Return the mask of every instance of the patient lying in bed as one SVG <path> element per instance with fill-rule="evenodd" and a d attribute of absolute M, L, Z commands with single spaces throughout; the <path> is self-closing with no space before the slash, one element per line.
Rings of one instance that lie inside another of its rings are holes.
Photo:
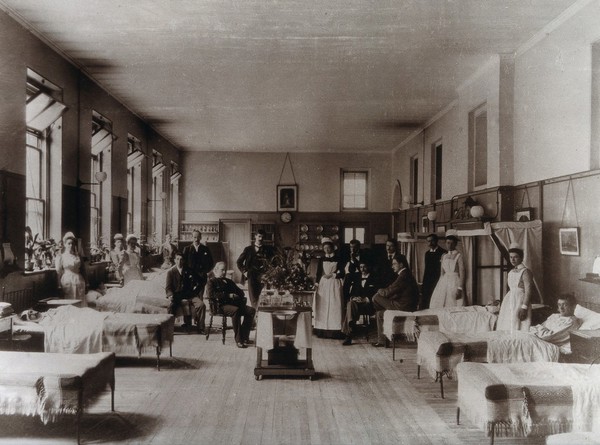
<path fill-rule="evenodd" d="M 579 329 L 582 321 L 574 316 L 576 301 L 572 294 L 561 295 L 557 303 L 559 313 L 553 314 L 544 322 L 538 325 L 530 327 L 529 332 L 542 340 L 555 344 L 561 348 L 561 352 L 566 353 L 570 353 L 569 340 L 571 331 Z"/>

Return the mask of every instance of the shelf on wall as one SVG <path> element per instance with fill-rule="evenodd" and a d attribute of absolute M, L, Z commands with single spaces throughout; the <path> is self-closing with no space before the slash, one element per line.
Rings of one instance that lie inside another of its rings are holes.
<path fill-rule="evenodd" d="M 219 221 L 182 221 L 180 225 L 181 228 L 180 233 L 180 241 L 192 241 L 192 232 L 197 229 L 202 235 L 202 239 L 206 242 L 219 242 Z"/>
<path fill-rule="evenodd" d="M 251 223 L 251 239 L 253 240 L 255 235 L 259 230 L 263 230 L 265 233 L 263 240 L 264 243 L 268 245 L 275 245 L 275 237 L 276 227 L 275 223 L 269 222 L 264 223 Z"/>

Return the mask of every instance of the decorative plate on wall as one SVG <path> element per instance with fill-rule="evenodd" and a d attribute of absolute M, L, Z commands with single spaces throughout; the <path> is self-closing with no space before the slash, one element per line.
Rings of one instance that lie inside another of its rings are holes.
<path fill-rule="evenodd" d="M 307 232 L 308 230 L 308 226 L 304 224 L 303 223 L 300 227 L 300 231 L 303 232 Z"/>
<path fill-rule="evenodd" d="M 339 231 L 339 227 L 337 226 L 332 226 L 331 229 L 332 233 L 337 233 Z"/>
<path fill-rule="evenodd" d="M 308 239 L 308 234 L 306 233 L 301 233 L 300 238 L 301 241 L 307 241 Z"/>
<path fill-rule="evenodd" d="M 317 227 L 316 225 L 316 232 L 319 233 L 323 232 L 323 227 L 322 225 L 318 225 Z"/>

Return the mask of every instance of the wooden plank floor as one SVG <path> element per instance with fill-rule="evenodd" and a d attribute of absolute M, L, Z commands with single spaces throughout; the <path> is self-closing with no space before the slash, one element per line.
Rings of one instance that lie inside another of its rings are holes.
<path fill-rule="evenodd" d="M 401 348 L 396 355 L 404 359 L 403 363 L 391 361 L 391 349 L 374 348 L 359 338 L 351 347 L 342 347 L 339 341 L 314 338 L 313 358 L 318 373 L 316 379 L 264 377 L 262 381 L 255 381 L 253 374 L 256 357 L 256 348 L 237 349 L 229 331 L 226 344 L 222 346 L 220 335 L 212 335 L 208 341 L 196 334 L 177 334 L 173 348 L 174 359 L 165 358 L 160 373 L 154 367 L 154 359 L 151 355 L 141 358 L 117 358 L 115 414 L 110 414 L 110 396 L 108 392 L 86 412 L 83 419 L 82 443 L 131 444 L 358 444 L 488 444 L 489 438 L 463 418 L 461 426 L 455 423 L 456 383 L 448 380 L 445 386 L 446 399 L 441 399 L 438 385 L 427 375 L 416 379 L 415 348 Z M 35 419 L 12 416 L 0 417 L 0 444 L 75 444 L 75 429 L 71 418 L 45 427 Z M 496 444 L 543 444 L 545 439 L 497 438 Z"/>

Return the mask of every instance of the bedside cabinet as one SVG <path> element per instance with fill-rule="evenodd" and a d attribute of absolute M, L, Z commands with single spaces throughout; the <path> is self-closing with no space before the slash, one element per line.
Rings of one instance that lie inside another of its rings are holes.
<path fill-rule="evenodd" d="M 14 314 L 9 316 L 3 317 L 0 318 L 0 339 L 4 339 L 8 341 L 8 346 L 9 350 L 12 350 L 13 332 L 13 320 Z M 1 347 L 0 345 L 0 349 L 4 349 Z"/>
<path fill-rule="evenodd" d="M 592 362 L 596 363 L 600 363 L 600 329 L 596 330 L 583 330 L 570 332 L 570 341 L 572 353 L 571 362 L 578 363 L 591 364 Z"/>

